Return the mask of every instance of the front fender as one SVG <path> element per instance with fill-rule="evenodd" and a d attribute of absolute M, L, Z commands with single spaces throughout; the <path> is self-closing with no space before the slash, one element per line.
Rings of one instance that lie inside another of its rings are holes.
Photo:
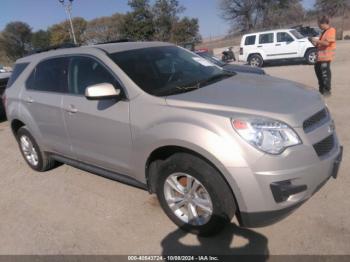
<path fill-rule="evenodd" d="M 146 182 L 145 173 L 147 163 L 150 156 L 156 149 L 168 146 L 174 146 L 183 148 L 197 153 L 209 161 L 224 174 L 229 174 L 225 167 L 246 167 L 247 163 L 242 156 L 241 149 L 234 140 L 228 136 L 226 137 L 221 136 L 203 127 L 187 123 L 171 122 L 173 123 L 166 123 L 154 126 L 146 130 L 142 130 L 138 136 L 134 137 L 134 154 L 131 159 L 137 159 L 136 164 L 135 176 L 141 181 Z M 228 177 L 227 179 L 232 179 L 232 177 Z"/>

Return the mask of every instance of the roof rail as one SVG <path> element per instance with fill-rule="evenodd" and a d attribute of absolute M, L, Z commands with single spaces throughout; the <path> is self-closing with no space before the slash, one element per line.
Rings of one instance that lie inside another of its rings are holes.
<path fill-rule="evenodd" d="M 45 52 L 52 50 L 62 49 L 67 48 L 71 48 L 78 47 L 80 46 L 73 43 L 64 43 L 60 45 L 58 45 L 50 46 L 46 48 L 39 49 L 35 49 L 28 52 L 26 56 L 27 56 L 40 53 Z"/>
<path fill-rule="evenodd" d="M 116 43 L 131 42 L 135 41 L 134 40 L 127 38 L 121 38 L 123 39 L 111 40 L 113 41 L 100 42 L 93 45 L 96 45 L 105 44 Z"/>

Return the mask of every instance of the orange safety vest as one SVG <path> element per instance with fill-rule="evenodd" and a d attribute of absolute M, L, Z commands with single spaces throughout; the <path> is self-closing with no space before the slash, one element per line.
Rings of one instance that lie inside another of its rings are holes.
<path fill-rule="evenodd" d="M 335 37 L 336 39 L 336 32 L 335 28 L 331 27 L 329 29 L 325 30 L 322 34 L 320 38 L 320 40 L 329 42 L 329 46 L 317 45 L 317 61 L 321 62 L 322 61 L 331 61 L 334 59 L 336 46 Z"/>

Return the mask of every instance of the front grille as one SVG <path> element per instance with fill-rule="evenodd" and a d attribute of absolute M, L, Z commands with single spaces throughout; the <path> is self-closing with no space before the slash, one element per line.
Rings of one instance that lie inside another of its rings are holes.
<path fill-rule="evenodd" d="M 313 130 L 324 123 L 328 120 L 328 111 L 325 109 L 323 109 L 304 121 L 303 126 L 304 131 L 307 133 Z"/>
<path fill-rule="evenodd" d="M 333 148 L 335 143 L 333 134 L 332 134 L 321 141 L 313 145 L 314 148 L 318 156 L 321 157 L 325 155 L 330 152 Z"/>

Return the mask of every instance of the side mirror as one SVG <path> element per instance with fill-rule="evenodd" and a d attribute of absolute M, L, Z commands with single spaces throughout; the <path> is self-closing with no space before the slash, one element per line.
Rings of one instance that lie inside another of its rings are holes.
<path fill-rule="evenodd" d="M 85 91 L 85 97 L 89 100 L 101 100 L 108 99 L 117 98 L 119 97 L 121 92 L 120 89 L 116 89 L 112 84 L 108 83 L 100 83 L 102 84 L 91 85 L 93 86 L 88 86 Z"/>

